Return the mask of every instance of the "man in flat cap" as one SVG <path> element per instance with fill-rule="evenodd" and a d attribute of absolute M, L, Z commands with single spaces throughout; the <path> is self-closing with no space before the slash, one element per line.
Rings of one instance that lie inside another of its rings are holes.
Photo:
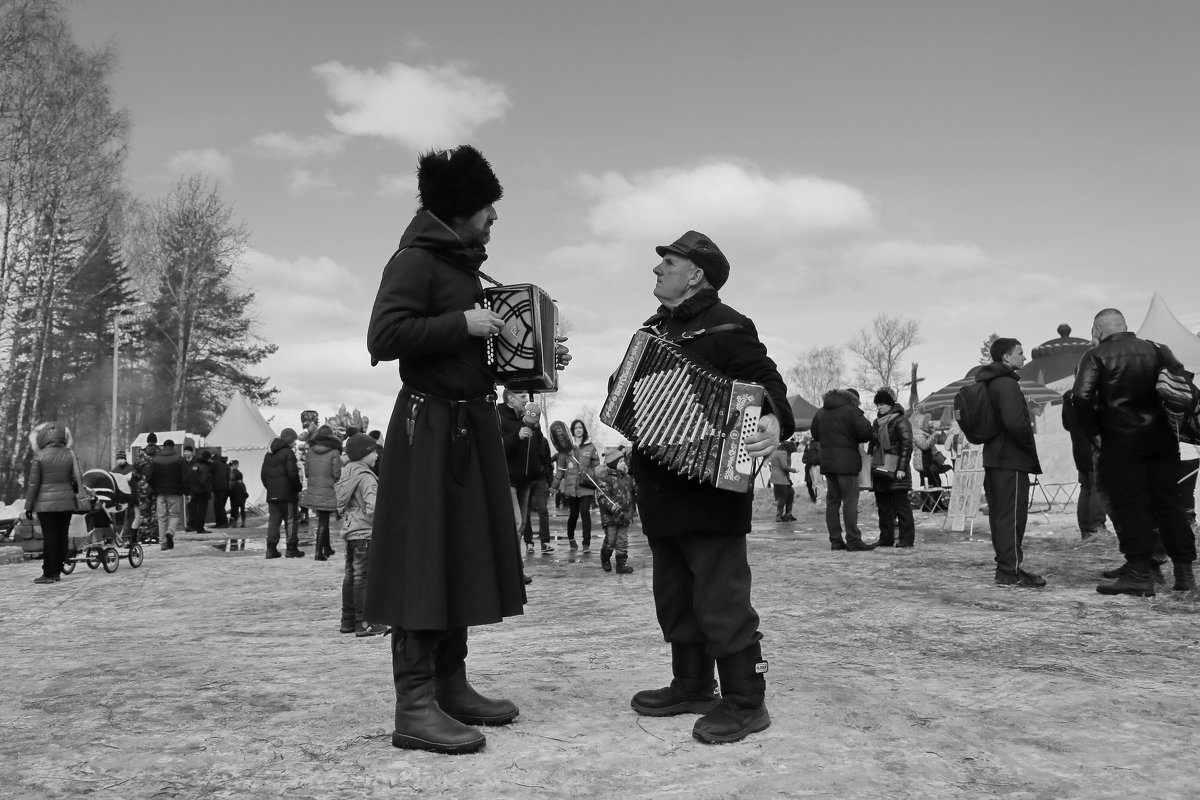
<path fill-rule="evenodd" d="M 631 462 L 643 528 L 653 555 L 653 592 L 659 625 L 672 651 L 673 680 L 668 687 L 635 693 L 631 705 L 638 713 L 653 716 L 700 713 L 692 735 L 707 743 L 733 742 L 771 724 L 764 702 L 766 662 L 761 653 L 758 615 L 751 603 L 746 537 L 751 527 L 752 497 L 689 480 L 650 460 L 635 446 Z M 782 378 L 759 338 L 753 322 L 721 301 L 718 292 L 730 276 L 730 263 L 710 238 L 690 230 L 673 243 L 655 248 L 662 260 L 653 270 L 656 280 L 654 295 L 662 305 L 645 324 L 646 331 L 668 339 L 730 378 L 762 384 L 767 393 L 758 432 L 747 439 L 746 450 L 753 457 L 764 458 L 793 433 L 794 423 Z M 720 677 L 720 696 L 716 692 L 714 666 Z"/>
<path fill-rule="evenodd" d="M 494 401 L 495 378 L 485 359 L 485 341 L 501 329 L 502 317 L 479 306 L 483 262 L 503 190 L 487 159 L 472 146 L 422 154 L 417 173 L 420 207 L 384 270 L 370 320 L 367 345 L 374 363 L 398 359 L 402 384 L 389 425 L 388 445 L 381 459 L 364 614 L 366 620 L 391 626 L 393 673 L 396 697 L 393 746 L 447 753 L 473 752 L 486 745 L 484 734 L 470 726 L 510 724 L 519 713 L 512 701 L 482 697 L 468 682 L 465 669 L 468 626 L 495 623 L 524 611 L 525 591 L 504 447 Z M 560 365 L 570 359 L 560 346 Z"/>

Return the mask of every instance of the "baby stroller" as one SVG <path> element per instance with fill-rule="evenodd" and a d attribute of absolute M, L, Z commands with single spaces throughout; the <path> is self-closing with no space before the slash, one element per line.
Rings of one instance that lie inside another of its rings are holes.
<path fill-rule="evenodd" d="M 141 545 L 135 541 L 125 541 L 114 528 L 109 511 L 126 510 L 130 499 L 129 485 L 127 476 L 112 473 L 106 470 L 92 469 L 83 473 L 83 484 L 93 493 L 92 511 L 83 515 L 87 530 L 82 546 L 73 548 L 70 557 L 64 561 L 63 571 L 68 574 L 73 571 L 76 563 L 81 559 L 92 569 L 102 566 L 106 572 L 111 573 L 116 571 L 122 558 L 126 558 L 132 567 L 138 568 L 144 560 L 144 551 Z"/>

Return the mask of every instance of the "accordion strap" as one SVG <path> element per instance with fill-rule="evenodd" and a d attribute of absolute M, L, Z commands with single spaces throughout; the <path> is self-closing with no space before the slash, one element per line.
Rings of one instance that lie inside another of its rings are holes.
<path fill-rule="evenodd" d="M 715 333 L 744 330 L 744 326 L 736 323 L 726 323 L 699 329 L 686 331 L 676 336 L 670 336 L 663 334 L 659 334 L 664 340 L 674 343 L 691 340 L 706 335 Z"/>

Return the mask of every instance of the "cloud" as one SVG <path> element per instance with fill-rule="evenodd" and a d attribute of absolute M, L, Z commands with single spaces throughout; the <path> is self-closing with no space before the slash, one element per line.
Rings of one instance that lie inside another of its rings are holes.
<path fill-rule="evenodd" d="M 583 175 L 578 182 L 595 201 L 588 217 L 592 232 L 600 236 L 650 236 L 661 239 L 666 231 L 692 228 L 705 231 L 721 244 L 720 235 L 760 241 L 772 246 L 791 241 L 798 235 L 808 237 L 864 232 L 876 227 L 875 216 L 865 192 L 845 184 L 813 176 L 783 175 L 769 178 L 749 164 L 726 161 L 715 161 L 691 168 L 665 168 L 630 177 L 611 172 L 599 176 Z"/>
<path fill-rule="evenodd" d="M 335 180 L 328 171 L 312 171 L 304 169 L 296 169 L 288 172 L 288 188 L 294 193 L 298 193 L 313 189 L 328 189 L 335 186 Z"/>
<path fill-rule="evenodd" d="M 196 173 L 202 173 L 226 182 L 230 181 L 232 177 L 233 164 L 231 159 L 212 147 L 204 149 L 194 149 L 177 152 L 168 158 L 167 167 L 170 172 L 177 175 Z"/>
<path fill-rule="evenodd" d="M 267 157 L 303 160 L 316 157 L 331 156 L 341 151 L 346 141 L 346 137 L 338 134 L 330 134 L 319 136 L 298 137 L 286 132 L 269 132 L 253 137 L 250 142 L 252 152 Z"/>
<path fill-rule="evenodd" d="M 416 200 L 417 192 L 417 179 L 415 173 L 407 173 L 399 175 L 388 175 L 380 176 L 378 180 L 378 195 L 383 196 L 401 196 Z"/>
<path fill-rule="evenodd" d="M 361 70 L 335 61 L 319 65 L 314 70 L 341 111 L 327 112 L 327 118 L 337 131 L 348 135 L 377 137 L 396 142 L 415 150 L 454 144 L 471 137 L 480 125 L 503 117 L 512 103 L 502 86 L 467 74 L 463 66 L 457 63 L 416 67 L 394 61 L 381 71 L 370 69 Z"/>

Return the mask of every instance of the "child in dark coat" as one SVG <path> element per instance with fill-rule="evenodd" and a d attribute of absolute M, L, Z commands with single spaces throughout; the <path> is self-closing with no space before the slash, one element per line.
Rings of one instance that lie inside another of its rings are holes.
<path fill-rule="evenodd" d="M 634 510 L 634 492 L 632 479 L 628 473 L 628 466 L 623 448 L 612 448 L 605 453 L 604 466 L 598 473 L 599 491 L 597 495 L 605 535 L 601 553 L 601 566 L 607 572 L 612 571 L 611 556 L 616 553 L 616 573 L 621 574 L 633 573 L 633 568 L 628 566 L 628 526 L 632 521 Z"/>

